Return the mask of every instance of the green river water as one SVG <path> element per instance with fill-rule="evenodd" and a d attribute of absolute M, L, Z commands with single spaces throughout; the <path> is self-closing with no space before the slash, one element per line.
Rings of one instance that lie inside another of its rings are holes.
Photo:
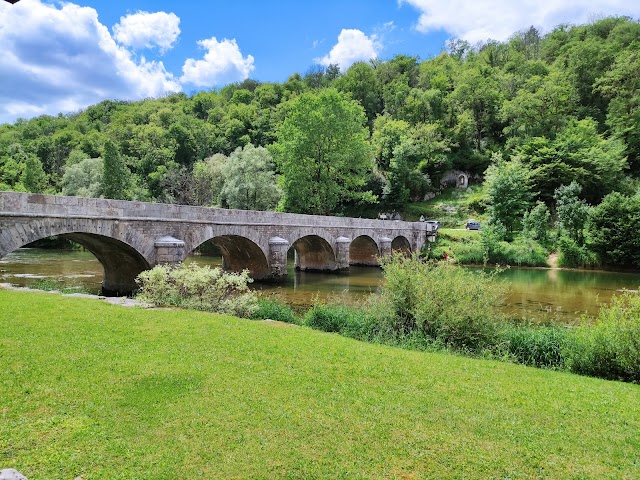
<path fill-rule="evenodd" d="M 504 312 L 513 317 L 564 323 L 576 323 L 582 315 L 592 316 L 596 314 L 600 304 L 609 302 L 612 296 L 626 289 L 635 290 L 640 286 L 640 273 L 517 268 L 510 268 L 499 273 L 498 277 L 508 283 L 509 293 L 502 308 Z M 43 283 L 59 283 L 69 286 L 75 286 L 92 293 L 99 293 L 102 276 L 102 267 L 91 253 L 77 250 L 55 250 L 31 248 L 22 248 L 0 260 L 0 282 L 23 286 L 36 286 Z M 340 302 L 355 304 L 369 294 L 377 291 L 383 284 L 384 280 L 380 268 L 352 267 L 349 273 L 331 274 L 296 272 L 290 264 L 288 281 L 283 285 L 253 283 L 254 288 L 268 295 L 272 295 L 301 310 L 312 304 L 316 298 L 324 302 L 338 296 Z M 192 256 L 188 261 L 219 266 L 221 261 L 220 257 Z"/>

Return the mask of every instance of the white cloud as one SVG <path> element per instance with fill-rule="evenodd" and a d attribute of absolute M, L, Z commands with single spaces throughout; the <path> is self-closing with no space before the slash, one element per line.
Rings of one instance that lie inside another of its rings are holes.
<path fill-rule="evenodd" d="M 211 38 L 198 41 L 199 45 L 206 51 L 202 60 L 187 59 L 182 68 L 183 76 L 179 79 L 183 83 L 189 83 L 201 87 L 212 87 L 246 79 L 254 68 L 254 58 L 250 55 L 243 57 L 235 39 L 230 40 L 226 39 L 218 42 L 215 36 Z"/>
<path fill-rule="evenodd" d="M 121 17 L 120 22 L 113 26 L 114 39 L 119 43 L 123 45 L 135 48 L 152 48 L 156 46 L 163 52 L 172 48 L 180 33 L 179 23 L 181 19 L 173 13 L 160 12 L 150 13 L 142 11 L 136 13 Z"/>
<path fill-rule="evenodd" d="M 514 33 L 532 25 L 547 31 L 561 23 L 579 24 L 588 22 L 596 15 L 628 15 L 634 17 L 640 16 L 640 2 L 628 0 L 477 0 L 449 0 L 445 2 L 437 0 L 399 0 L 400 3 L 410 4 L 421 12 L 416 29 L 422 32 L 444 30 L 453 35 L 473 43 L 489 39 L 505 40 Z"/>
<path fill-rule="evenodd" d="M 106 27 L 99 22 L 96 10 L 69 3 L 62 4 L 60 8 L 34 0 L 25 0 L 13 5 L 0 1 L 0 70 L 2 77 L 0 84 L 0 122 L 10 122 L 19 117 L 74 111 L 105 99 L 139 99 L 181 90 L 181 86 L 165 68 L 162 62 L 135 60 L 127 49 L 117 45 Z"/>
<path fill-rule="evenodd" d="M 334 45 L 328 54 L 321 58 L 314 60 L 319 64 L 327 66 L 331 64 L 337 64 L 342 72 L 347 70 L 349 66 L 358 61 L 367 61 L 376 57 L 382 48 L 382 46 L 376 35 L 367 36 L 362 31 L 355 29 L 343 29 L 338 37 L 338 43 Z"/>

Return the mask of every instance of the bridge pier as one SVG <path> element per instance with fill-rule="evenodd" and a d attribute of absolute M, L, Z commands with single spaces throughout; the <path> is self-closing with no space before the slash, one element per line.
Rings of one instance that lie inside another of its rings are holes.
<path fill-rule="evenodd" d="M 270 278 L 273 280 L 286 280 L 287 274 L 287 255 L 290 245 L 288 241 L 280 237 L 273 237 L 269 239 L 269 262 L 271 273 Z"/>
<path fill-rule="evenodd" d="M 336 239 L 336 264 L 337 270 L 342 271 L 349 269 L 350 261 L 350 247 L 351 241 L 348 237 L 341 236 Z"/>
<path fill-rule="evenodd" d="M 391 255 L 392 251 L 392 241 L 390 238 L 386 237 L 381 237 L 379 240 L 380 255 L 382 256 L 386 256 Z"/>
<path fill-rule="evenodd" d="M 181 262 L 184 258 L 184 254 L 185 242 L 170 236 L 164 236 L 154 242 L 154 245 L 156 253 L 156 264 L 176 264 Z"/>

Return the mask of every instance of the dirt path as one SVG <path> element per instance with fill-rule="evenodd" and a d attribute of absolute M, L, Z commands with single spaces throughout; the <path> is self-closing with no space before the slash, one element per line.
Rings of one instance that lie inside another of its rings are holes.
<path fill-rule="evenodd" d="M 548 256 L 547 261 L 548 265 L 552 268 L 559 268 L 558 265 L 558 260 L 559 256 L 556 252 L 552 253 Z"/>

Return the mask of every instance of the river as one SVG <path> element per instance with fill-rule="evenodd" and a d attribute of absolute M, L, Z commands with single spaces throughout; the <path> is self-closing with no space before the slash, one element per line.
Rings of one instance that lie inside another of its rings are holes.
<path fill-rule="evenodd" d="M 504 313 L 516 318 L 526 318 L 544 322 L 577 323 L 582 315 L 595 316 L 600 304 L 609 302 L 612 296 L 625 289 L 636 290 L 640 285 L 640 274 L 615 272 L 547 269 L 511 268 L 500 272 L 497 277 L 508 284 L 509 292 L 502 309 Z M 57 284 L 73 287 L 92 293 L 99 293 L 102 279 L 102 267 L 91 253 L 79 250 L 58 250 L 31 248 L 22 248 L 0 260 L 0 282 L 23 286 L 37 286 Z M 302 311 L 316 300 L 329 301 L 336 296 L 342 302 L 355 304 L 383 286 L 384 279 L 380 268 L 352 267 L 349 273 L 334 274 L 295 272 L 290 261 L 289 278 L 285 284 L 266 284 L 254 283 L 253 287 L 267 295 L 272 295 Z M 186 261 L 217 266 L 221 264 L 221 257 L 192 256 Z"/>

